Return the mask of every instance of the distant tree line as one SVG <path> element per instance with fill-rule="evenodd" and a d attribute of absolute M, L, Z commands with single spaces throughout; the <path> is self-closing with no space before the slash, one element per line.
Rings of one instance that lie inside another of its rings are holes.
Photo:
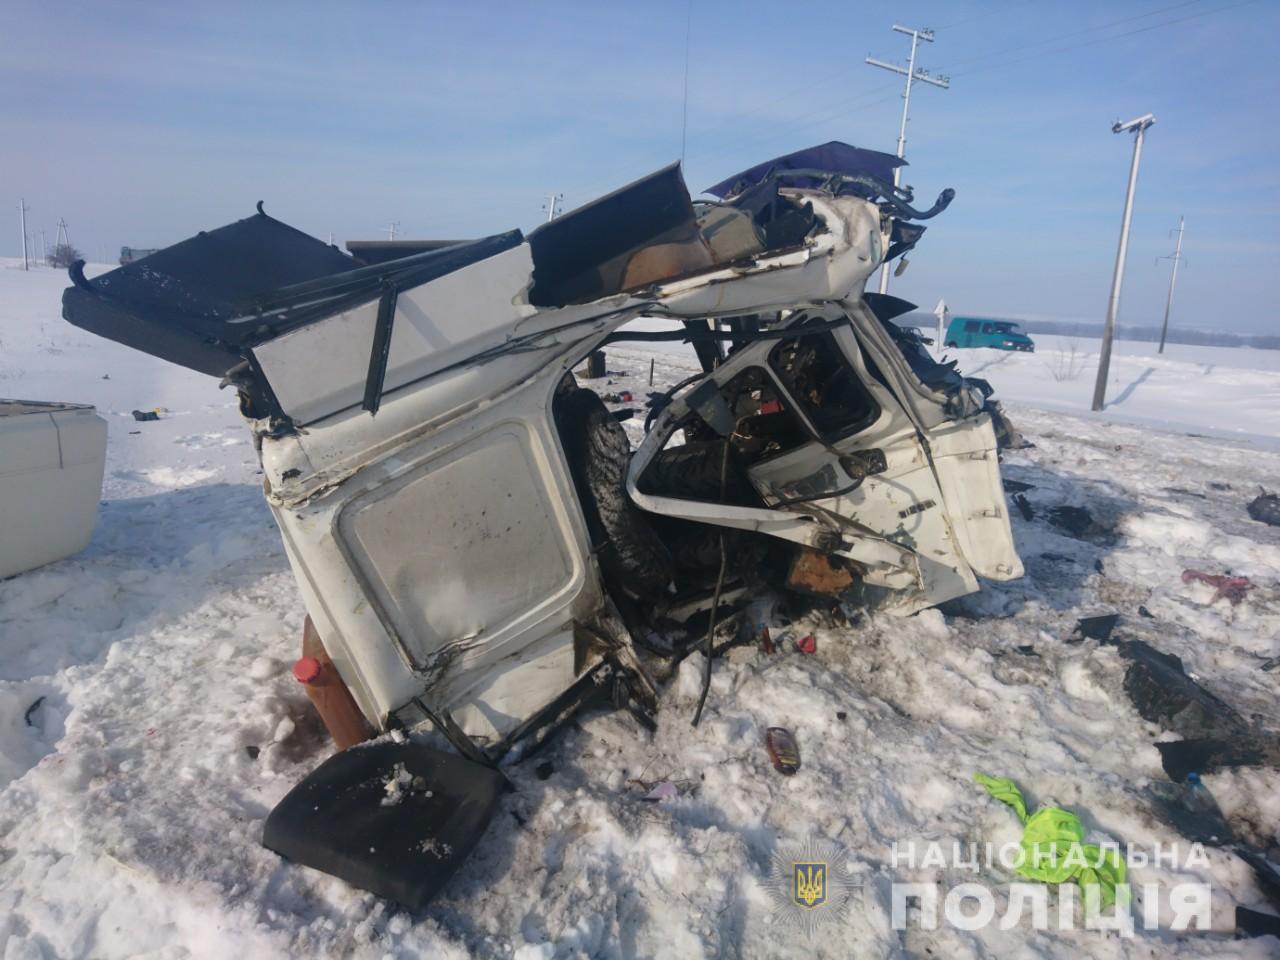
<path fill-rule="evenodd" d="M 1168 331 L 1167 342 L 1194 345 L 1230 347 L 1249 347 L 1259 349 L 1280 349 L 1280 335 L 1241 335 L 1218 331 L 1207 331 L 1172 328 Z M 1088 323 L 1071 321 L 1038 320 L 1021 322 L 1023 329 L 1032 334 L 1045 334 L 1100 339 L 1103 333 L 1103 326 L 1101 322 Z M 1118 339 L 1145 342 L 1160 342 L 1160 327 L 1117 324 L 1116 335 Z"/>

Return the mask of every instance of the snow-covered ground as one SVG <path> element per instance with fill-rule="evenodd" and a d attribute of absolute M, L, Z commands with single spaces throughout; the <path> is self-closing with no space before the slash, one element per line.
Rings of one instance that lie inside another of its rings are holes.
<path fill-rule="evenodd" d="M 1119 351 L 1112 407 L 1102 418 L 1045 411 L 1073 390 L 1087 407 L 1091 374 L 1060 383 L 1044 370 L 1051 353 L 1007 358 L 962 351 L 962 364 L 1011 394 L 1010 413 L 1035 446 L 1006 456 L 1004 477 L 1027 483 L 1033 521 L 1014 513 L 1014 530 L 1028 576 L 915 618 L 843 625 L 813 620 L 787 628 L 817 636 L 815 655 L 738 649 L 717 665 L 707 716 L 691 729 L 697 657 L 664 689 L 657 734 L 649 737 L 624 713 L 585 715 L 533 761 L 508 769 L 516 785 L 470 861 L 426 912 L 407 915 L 330 877 L 285 863 L 258 845 L 265 813 L 330 750 L 288 668 L 298 651 L 303 609 L 260 489 L 255 458 L 231 396 L 210 380 L 87 335 L 59 320 L 60 272 L 0 269 L 0 396 L 95 403 L 111 427 L 99 529 L 83 554 L 0 583 L 0 957 L 458 957 L 1271 956 L 1280 943 L 1230 940 L 1235 903 L 1267 908 L 1251 874 L 1234 856 L 1210 849 L 1207 864 L 1177 871 L 1164 864 L 1133 869 L 1135 883 L 1211 882 L 1216 934 L 1138 931 L 1133 940 L 1093 932 L 997 928 L 893 931 L 888 911 L 893 880 L 983 881 L 1001 898 L 1009 872 L 895 866 L 891 846 L 926 840 L 1005 843 L 1020 835 L 1012 815 L 971 782 L 975 770 L 1016 779 L 1035 804 L 1053 800 L 1080 813 L 1091 836 L 1147 846 L 1179 839 L 1151 816 L 1140 790 L 1163 775 L 1154 741 L 1166 734 L 1140 719 L 1121 688 L 1123 666 L 1113 647 L 1066 642 L 1079 616 L 1120 612 L 1122 633 L 1178 655 L 1202 682 L 1274 730 L 1277 674 L 1258 667 L 1280 651 L 1280 531 L 1249 520 L 1243 507 L 1261 485 L 1280 486 L 1280 455 L 1248 437 L 1274 437 L 1280 374 L 1221 356 L 1208 371 L 1176 353 L 1159 362 Z M 777 847 L 813 834 L 847 845 L 858 886 L 842 918 L 814 942 L 772 923 L 766 871 Z M 1274 852 L 1280 823 L 1280 773 L 1254 767 L 1204 778 L 1239 833 Z M 644 397 L 652 358 L 657 388 L 692 371 L 692 360 L 673 353 L 615 349 L 607 365 L 623 373 L 593 388 Z M 1248 575 L 1256 586 L 1238 607 L 1180 578 L 1184 568 Z M 804 759 L 798 776 L 778 777 L 760 745 L 765 727 L 794 730 Z M 1146 418 L 1235 430 L 1239 439 L 1189 436 L 1116 420 L 1128 405 Z M 1052 506 L 1086 506 L 1097 525 L 1081 540 L 1045 521 Z M 640 800 L 656 780 L 676 782 L 680 798 L 657 805 Z M 161 421 L 136 423 L 129 411 L 159 407 Z"/>

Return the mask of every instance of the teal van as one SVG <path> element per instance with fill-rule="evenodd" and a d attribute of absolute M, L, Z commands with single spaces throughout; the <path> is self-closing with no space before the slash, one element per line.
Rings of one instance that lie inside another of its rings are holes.
<path fill-rule="evenodd" d="M 966 348 L 981 347 L 1028 352 L 1034 352 L 1034 344 L 1030 337 L 1024 333 L 1016 322 L 981 318 L 957 316 L 949 324 L 944 342 L 946 347 Z"/>

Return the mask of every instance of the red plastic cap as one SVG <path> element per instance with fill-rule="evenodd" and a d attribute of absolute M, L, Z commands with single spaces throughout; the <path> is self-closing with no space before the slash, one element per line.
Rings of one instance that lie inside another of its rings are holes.
<path fill-rule="evenodd" d="M 293 667 L 293 673 L 297 681 L 304 684 L 310 684 L 319 679 L 322 671 L 322 666 L 319 660 L 313 656 L 304 656 L 296 661 Z"/>

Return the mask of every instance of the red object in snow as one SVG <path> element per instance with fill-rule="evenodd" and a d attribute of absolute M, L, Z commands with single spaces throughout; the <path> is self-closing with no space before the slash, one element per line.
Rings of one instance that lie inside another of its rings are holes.
<path fill-rule="evenodd" d="M 761 404 L 758 412 L 762 415 L 768 415 L 782 412 L 783 408 L 781 402 L 777 400 L 770 400 Z"/>
<path fill-rule="evenodd" d="M 631 392 L 625 390 L 620 393 L 620 398 L 621 402 L 632 402 L 633 396 Z"/>
<path fill-rule="evenodd" d="M 1235 577 L 1223 574 L 1215 575 L 1205 573 L 1201 571 L 1188 569 L 1182 573 L 1182 582 L 1189 583 L 1194 581 L 1204 583 L 1215 588 L 1215 592 L 1209 603 L 1214 603 L 1225 597 L 1234 606 L 1244 600 L 1248 591 L 1254 588 L 1248 577 L 1243 576 Z"/>
<path fill-rule="evenodd" d="M 799 651 L 804 654 L 815 654 L 817 649 L 816 638 L 811 634 L 805 636 L 796 642 L 796 646 Z"/>
<path fill-rule="evenodd" d="M 297 681 L 304 684 L 310 684 L 318 680 L 322 672 L 322 666 L 318 658 L 311 656 L 303 656 L 296 661 L 293 667 L 293 673 Z"/>

